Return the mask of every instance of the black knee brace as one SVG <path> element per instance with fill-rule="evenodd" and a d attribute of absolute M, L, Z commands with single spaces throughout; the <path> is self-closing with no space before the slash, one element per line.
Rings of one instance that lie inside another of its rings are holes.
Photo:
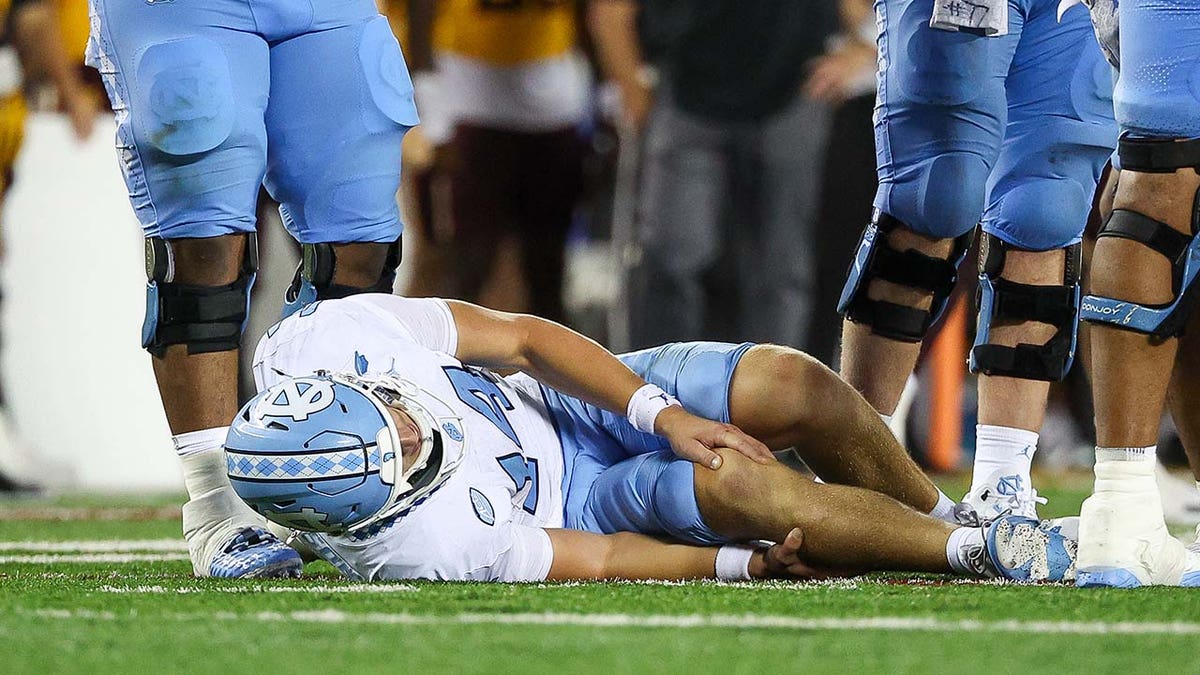
<path fill-rule="evenodd" d="M 1177 336 L 1183 332 L 1200 292 L 1200 284 L 1195 283 L 1200 273 L 1200 191 L 1193 197 L 1192 235 L 1186 235 L 1165 224 L 1136 211 L 1121 209 L 1114 210 L 1099 232 L 1098 237 L 1114 236 L 1137 242 L 1161 254 L 1171 262 L 1174 300 L 1162 305 L 1148 305 L 1112 298 L 1090 295 L 1083 297 L 1081 315 L 1084 320 L 1142 333 L 1161 339 Z M 1182 168 L 1193 168 L 1200 174 L 1200 138 L 1178 142 L 1172 139 L 1122 138 L 1118 145 L 1123 169 L 1146 173 L 1172 173 Z"/>
<path fill-rule="evenodd" d="M 156 357 L 162 358 L 170 344 L 186 344 L 189 354 L 216 352 L 237 349 L 247 316 L 250 291 L 254 281 L 258 264 L 256 235 L 249 233 L 238 278 L 230 284 L 214 286 L 175 283 L 175 261 L 170 240 L 154 237 L 145 239 L 147 274 L 147 307 L 142 334 L 143 347 Z"/>
<path fill-rule="evenodd" d="M 1063 379 L 1071 367 L 1076 349 L 1080 295 L 1081 245 L 1075 244 L 1066 248 L 1066 258 L 1062 285 L 1047 286 L 1018 283 L 1002 277 L 1008 245 L 998 237 L 985 233 L 981 237 L 979 286 L 977 298 L 978 319 L 975 343 L 970 354 L 969 365 L 972 372 L 1034 380 L 1057 381 Z M 1054 325 L 1056 333 L 1043 345 L 1021 343 L 1014 347 L 992 344 L 989 340 L 992 323 L 997 320 L 1033 321 Z"/>
<path fill-rule="evenodd" d="M 868 325 L 874 334 L 898 341 L 913 343 L 923 340 L 930 327 L 941 315 L 957 280 L 958 268 L 965 256 L 973 238 L 973 231 L 956 238 L 949 259 L 944 259 L 926 255 L 914 250 L 898 251 L 887 245 L 887 234 L 897 227 L 908 227 L 886 213 L 876 210 L 872 223 L 867 226 L 850 269 L 838 306 L 839 313 L 852 322 Z M 868 287 L 874 279 L 933 293 L 933 300 L 929 310 L 868 298 Z"/>
<path fill-rule="evenodd" d="M 328 243 L 302 244 L 302 258 L 285 298 L 283 317 L 288 316 L 306 305 L 319 300 L 342 298 L 357 294 L 370 292 L 391 293 L 395 282 L 396 270 L 400 263 L 402 255 L 401 238 L 388 245 L 384 264 L 379 279 L 369 287 L 356 287 L 333 283 L 337 266 L 336 245 Z"/>

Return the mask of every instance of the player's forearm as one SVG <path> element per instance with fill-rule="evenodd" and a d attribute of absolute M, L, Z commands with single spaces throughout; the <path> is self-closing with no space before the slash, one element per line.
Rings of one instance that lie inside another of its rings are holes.
<path fill-rule="evenodd" d="M 605 76 L 623 87 L 636 86 L 638 77 L 644 63 L 636 26 L 638 6 L 634 0 L 590 0 L 588 8 L 588 26 L 595 45 L 598 58 Z"/>
<path fill-rule="evenodd" d="M 548 578 L 556 581 L 606 579 L 645 580 L 679 580 L 715 578 L 717 549 L 662 542 L 644 535 L 629 533 L 602 535 L 570 530 L 549 530 L 554 551 L 554 559 Z"/>
<path fill-rule="evenodd" d="M 521 317 L 524 338 L 521 349 L 523 363 L 519 368 L 539 381 L 561 392 L 623 416 L 631 397 L 645 382 L 611 353 L 594 341 L 559 324 L 534 317 Z"/>
<path fill-rule="evenodd" d="M 458 334 L 456 357 L 466 363 L 494 368 L 519 370 L 563 393 L 616 413 L 625 414 L 632 395 L 646 383 L 608 351 L 594 341 L 562 325 L 536 317 L 495 311 L 458 301 L 448 301 L 448 306 L 454 319 Z"/>

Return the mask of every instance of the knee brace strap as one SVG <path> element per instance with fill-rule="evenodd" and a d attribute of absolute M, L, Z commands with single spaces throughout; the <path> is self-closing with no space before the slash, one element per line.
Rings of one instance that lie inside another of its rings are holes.
<path fill-rule="evenodd" d="M 142 333 L 143 347 L 156 357 L 162 358 L 170 344 L 186 344 L 189 354 L 216 352 L 237 349 L 247 316 L 249 296 L 257 271 L 257 248 L 255 235 L 248 234 L 246 250 L 238 278 L 230 284 L 211 286 L 174 283 L 174 259 L 169 240 L 154 237 L 146 239 L 147 273 L 147 309 Z"/>
<path fill-rule="evenodd" d="M 283 317 L 287 317 L 307 305 L 319 300 L 342 298 L 357 294 L 372 292 L 391 293 L 395 281 L 396 269 L 400 264 L 402 253 L 401 238 L 389 244 L 381 274 L 376 283 L 368 287 L 356 287 L 333 283 L 337 266 L 336 245 L 328 243 L 302 244 L 302 259 L 285 297 Z"/>
<path fill-rule="evenodd" d="M 1148 173 L 1172 173 L 1181 168 L 1200 168 L 1200 139 L 1174 139 L 1126 137 L 1119 138 L 1118 153 L 1122 169 Z"/>
<path fill-rule="evenodd" d="M 1200 226 L 1200 191 L 1195 199 L 1191 237 L 1181 233 L 1167 225 L 1135 211 L 1120 209 L 1114 210 L 1100 231 L 1098 237 L 1114 236 L 1138 242 L 1154 250 L 1171 261 L 1174 301 L 1161 305 L 1149 305 L 1092 295 L 1084 296 L 1080 318 L 1089 322 L 1102 323 L 1163 339 L 1180 335 L 1183 331 L 1200 290 L 1195 281 L 1200 272 L 1200 236 L 1195 235 Z"/>
<path fill-rule="evenodd" d="M 977 297 L 978 319 L 975 343 L 971 351 L 969 365 L 972 372 L 1034 380 L 1055 381 L 1063 379 L 1072 365 L 1077 342 L 1080 295 L 1081 245 L 1077 244 L 1067 247 L 1062 286 L 1048 286 L 1019 283 L 1002 278 L 1008 244 L 997 237 L 984 233 L 981 240 L 979 289 Z M 996 319 L 1012 321 L 1033 321 L 1054 325 L 1056 333 L 1043 345 L 1020 343 L 1014 347 L 989 343 L 990 327 Z"/>
<path fill-rule="evenodd" d="M 957 280 L 957 271 L 970 245 L 973 233 L 969 232 L 955 239 L 949 259 L 929 256 L 915 250 L 897 251 L 887 244 L 886 235 L 897 227 L 906 227 L 902 222 L 876 209 L 874 218 L 864 231 L 839 302 L 838 311 L 851 322 L 869 325 L 873 333 L 902 342 L 920 342 L 932 324 L 940 317 Z M 933 302 L 928 310 L 870 298 L 868 292 L 870 282 L 876 279 L 933 293 Z"/>

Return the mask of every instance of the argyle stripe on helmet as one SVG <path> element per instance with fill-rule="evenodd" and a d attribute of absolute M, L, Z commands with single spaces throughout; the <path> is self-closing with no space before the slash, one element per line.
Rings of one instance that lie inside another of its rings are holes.
<path fill-rule="evenodd" d="M 379 471 L 381 466 L 380 453 L 377 445 L 372 444 L 367 447 L 365 466 L 363 448 L 304 454 L 271 454 L 243 453 L 233 449 L 226 449 L 227 471 L 231 479 L 276 480 L 286 481 L 313 478 L 335 478 L 361 475 Z"/>

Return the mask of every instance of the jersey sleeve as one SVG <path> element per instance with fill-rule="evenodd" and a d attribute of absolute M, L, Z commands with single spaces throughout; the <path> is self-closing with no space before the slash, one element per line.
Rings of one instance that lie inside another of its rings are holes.
<path fill-rule="evenodd" d="M 515 525 L 510 525 L 511 545 L 497 560 L 490 570 L 490 581 L 515 582 L 543 581 L 548 577 L 553 560 L 553 548 L 548 534 L 543 528 Z"/>
<path fill-rule="evenodd" d="M 376 368 L 387 363 L 382 357 L 408 345 L 453 355 L 457 348 L 457 331 L 448 306 L 444 300 L 428 298 L 406 298 L 381 294 L 364 294 L 343 299 L 317 302 L 286 318 L 269 329 L 256 346 L 253 369 L 256 386 L 260 391 L 287 377 L 305 375 L 319 369 L 363 372 L 366 368 Z"/>
<path fill-rule="evenodd" d="M 355 303 L 372 308 L 385 314 L 398 322 L 401 328 L 409 334 L 412 341 L 431 350 L 454 355 L 457 349 L 458 335 L 456 325 L 446 300 L 438 298 L 407 298 L 399 296 L 383 294 L 364 294 L 346 298 L 348 302 Z"/>

